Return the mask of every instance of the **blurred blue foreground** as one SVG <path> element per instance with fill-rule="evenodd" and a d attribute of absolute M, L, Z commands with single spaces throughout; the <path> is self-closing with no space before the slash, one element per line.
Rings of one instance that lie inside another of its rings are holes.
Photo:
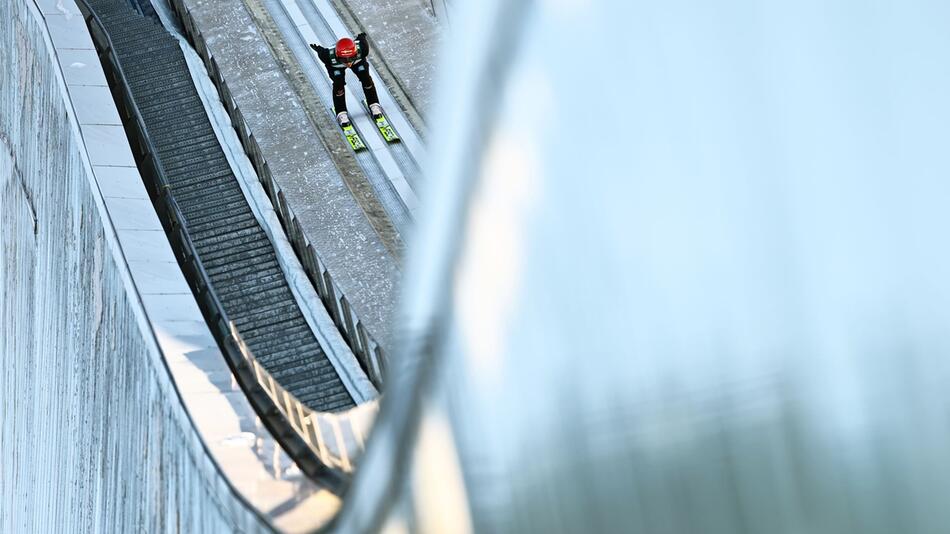
<path fill-rule="evenodd" d="M 443 105 L 433 113 L 435 147 L 425 211 L 408 265 L 406 350 L 398 358 L 389 397 L 341 524 L 383 526 L 405 519 L 417 531 L 712 533 L 945 533 L 950 526 L 950 256 L 945 242 L 950 223 L 950 31 L 950 3 L 930 1 L 701 1 L 494 0 L 459 3 L 443 71 Z"/>

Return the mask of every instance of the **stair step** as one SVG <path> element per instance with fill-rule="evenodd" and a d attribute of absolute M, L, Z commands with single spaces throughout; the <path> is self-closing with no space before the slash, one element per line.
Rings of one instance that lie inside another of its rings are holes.
<path fill-rule="evenodd" d="M 204 241 L 210 238 L 226 237 L 238 234 L 242 232 L 252 230 L 263 233 L 261 228 L 256 219 L 252 217 L 230 227 L 222 225 L 215 225 L 207 226 L 202 229 L 195 229 L 189 227 L 190 234 L 195 241 Z"/>
<path fill-rule="evenodd" d="M 191 167 L 198 166 L 206 168 L 210 168 L 216 165 L 227 167 L 228 163 L 223 153 L 219 151 L 217 155 L 212 156 L 204 155 L 196 155 L 192 157 L 184 159 L 171 159 L 169 164 L 166 164 L 163 158 L 163 166 L 167 172 L 173 172 Z"/>
<path fill-rule="evenodd" d="M 252 343 L 256 346 L 260 344 L 274 341 L 276 339 L 285 339 L 296 338 L 296 336 L 305 337 L 312 337 L 312 333 L 309 326 L 303 320 L 291 324 L 281 325 L 281 329 L 269 330 L 241 331 L 241 335 L 250 346 Z"/>
<path fill-rule="evenodd" d="M 253 258 L 249 258 L 243 261 L 227 263 L 218 263 L 213 266 L 206 264 L 205 267 L 211 277 L 215 279 L 225 279 L 231 277 L 237 277 L 249 273 L 259 272 L 262 273 L 275 270 L 279 270 L 279 265 L 273 255 L 263 255 Z"/>
<path fill-rule="evenodd" d="M 252 294 L 257 292 L 258 289 L 255 284 L 263 284 L 271 280 L 275 277 L 283 277 L 283 273 L 278 266 L 274 264 L 257 266 L 253 265 L 242 265 L 238 265 L 232 266 L 230 270 L 209 275 L 211 279 L 216 285 L 216 287 L 227 288 L 241 288 Z M 229 302 L 236 298 L 236 294 L 227 293 Z"/>
<path fill-rule="evenodd" d="M 167 54 L 158 54 L 148 62 L 142 62 L 122 65 L 123 70 L 128 77 L 130 82 L 139 83 L 149 80 L 155 74 L 160 74 L 164 75 L 171 71 L 187 69 L 187 64 L 182 56 L 169 53 Z"/>
<path fill-rule="evenodd" d="M 203 147 L 193 147 L 193 150 L 178 152 L 158 152 L 162 158 L 163 166 L 167 169 L 176 169 L 203 163 L 207 161 L 212 161 L 219 158 L 224 159 L 224 155 L 220 147 L 216 142 Z"/>
<path fill-rule="evenodd" d="M 247 204 L 239 187 L 232 178 L 217 180 L 203 184 L 192 184 L 191 189 L 178 188 L 172 183 L 171 190 L 176 200 L 182 208 L 186 217 L 202 214 L 206 209 L 210 210 L 219 207 Z M 228 202 L 224 203 L 226 197 Z"/>
<path fill-rule="evenodd" d="M 189 228 L 195 231 L 200 231 L 205 227 L 209 225 L 229 225 L 242 222 L 245 220 L 252 220 L 256 222 L 253 212 L 248 210 L 235 209 L 237 210 L 220 211 L 209 213 L 197 213 L 188 218 Z"/>
<path fill-rule="evenodd" d="M 280 374 L 285 372 L 293 368 L 304 366 L 310 366 L 314 371 L 315 376 L 328 373 L 335 374 L 335 370 L 324 353 L 320 350 L 314 351 L 311 347 L 310 351 L 301 351 L 295 354 L 292 349 L 287 349 L 269 354 L 270 361 L 268 367 L 268 372 Z M 319 346 L 315 342 L 313 346 L 319 349 Z M 294 384 L 291 380 L 286 385 Z"/>
<path fill-rule="evenodd" d="M 292 296 L 283 291 L 278 290 L 255 292 L 253 298 L 241 299 L 240 303 L 236 301 L 228 304 L 229 314 L 232 320 L 237 320 L 258 309 L 283 303 L 287 303 Z"/>
<path fill-rule="evenodd" d="M 245 245 L 251 241 L 245 240 L 243 243 L 239 240 L 232 241 L 230 240 L 222 240 L 212 243 L 204 243 L 198 246 L 199 250 L 198 251 L 199 254 L 214 253 L 218 253 L 224 251 L 229 251 L 243 245 Z"/>
<path fill-rule="evenodd" d="M 200 222 L 192 221 L 188 220 L 188 230 L 193 234 L 198 235 L 213 228 L 231 228 L 235 229 L 258 224 L 257 220 L 252 213 L 240 213 L 227 217 L 206 219 Z"/>
<path fill-rule="evenodd" d="M 159 155 L 178 154 L 188 153 L 191 148 L 199 149 L 214 146 L 220 146 L 217 137 L 211 129 L 210 132 L 203 132 L 200 137 L 168 133 L 162 132 L 158 135 L 151 136 L 153 141 L 156 145 L 161 147 L 159 151 Z M 191 130 L 190 125 L 178 122 L 182 132 L 186 129 Z"/>
<path fill-rule="evenodd" d="M 278 341 L 270 346 L 269 358 L 273 361 L 287 361 L 292 362 L 298 359 L 302 360 L 315 358 L 318 350 L 321 355 L 322 351 L 312 336 L 306 335 L 302 335 L 297 339 L 286 341 Z"/>
<path fill-rule="evenodd" d="M 138 98 L 153 100 L 160 100 L 165 99 L 170 95 L 182 95 L 190 93 L 196 93 L 193 82 L 190 77 L 169 77 L 161 84 L 140 84 L 143 86 L 135 88 L 134 95 Z"/>
<path fill-rule="evenodd" d="M 179 171 L 171 172 L 165 171 L 165 174 L 175 194 L 186 196 L 197 191 L 201 191 L 205 187 L 212 184 L 216 185 L 219 180 L 224 182 L 233 181 L 237 181 L 229 167 L 221 167 L 212 169 L 200 169 L 200 173 L 193 170 L 183 169 Z"/>
<path fill-rule="evenodd" d="M 115 52 L 120 61 L 124 63 L 126 62 L 147 61 L 157 54 L 165 52 L 182 54 L 177 42 L 169 35 L 164 35 L 165 38 L 151 37 L 147 37 L 135 42 L 121 43 L 113 43 L 116 49 Z"/>
<path fill-rule="evenodd" d="M 192 94 L 173 100 L 162 102 L 155 102 L 137 103 L 139 108 L 143 115 L 151 113 L 157 113 L 163 115 L 170 113 L 173 114 L 182 109 L 187 109 L 191 106 L 197 105 L 201 106 L 202 104 L 197 94 Z"/>
<path fill-rule="evenodd" d="M 188 211 L 183 213 L 189 225 L 198 225 L 217 218 L 226 218 L 245 214 L 253 216 L 253 212 L 246 205 L 241 203 L 243 200 L 243 196 L 238 196 L 230 200 L 221 199 L 221 206 L 209 207 L 205 205 L 189 205 Z M 259 243 L 263 245 L 270 245 L 269 240 L 260 240 Z"/>
<path fill-rule="evenodd" d="M 237 318 L 229 313 L 229 316 L 238 328 L 252 329 L 256 327 L 263 327 L 272 325 L 276 322 L 295 317 L 300 313 L 294 301 L 289 302 L 285 302 L 280 305 L 265 309 L 254 315 Z"/>
<path fill-rule="evenodd" d="M 234 247 L 231 249 L 212 254 L 205 254 L 202 259 L 207 264 L 213 264 L 217 262 L 227 263 L 243 256 L 252 257 L 264 253 L 273 253 L 273 249 L 269 243 L 254 241 L 242 246 Z"/>

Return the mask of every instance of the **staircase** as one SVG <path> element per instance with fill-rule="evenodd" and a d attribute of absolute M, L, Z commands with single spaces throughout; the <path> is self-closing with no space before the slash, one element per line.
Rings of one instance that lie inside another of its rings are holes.
<path fill-rule="evenodd" d="M 178 42 L 156 21 L 137 12 L 124 0 L 85 0 L 106 28 L 134 100 L 144 119 L 145 127 L 171 186 L 170 192 L 184 215 L 184 224 L 225 311 L 256 358 L 279 383 L 308 407 L 318 411 L 338 411 L 350 408 L 355 404 L 307 323 L 285 279 L 270 241 L 258 223 L 219 144 L 194 85 Z"/>

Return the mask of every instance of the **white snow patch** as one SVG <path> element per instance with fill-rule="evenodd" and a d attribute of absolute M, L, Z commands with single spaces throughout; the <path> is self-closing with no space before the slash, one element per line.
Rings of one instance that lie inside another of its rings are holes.
<path fill-rule="evenodd" d="M 240 433 L 222 440 L 221 443 L 226 446 L 231 447 L 249 447 L 253 446 L 256 440 L 255 434 L 248 432 L 240 432 Z"/>

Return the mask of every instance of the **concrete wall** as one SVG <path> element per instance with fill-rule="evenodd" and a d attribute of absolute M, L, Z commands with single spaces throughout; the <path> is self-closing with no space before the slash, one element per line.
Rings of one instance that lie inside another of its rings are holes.
<path fill-rule="evenodd" d="M 99 192 L 90 184 L 89 166 L 44 23 L 30 0 L 0 1 L 0 238 L 3 247 L 0 268 L 0 519 L 0 532 L 118 532 L 147 531 L 222 532 L 263 530 L 258 519 L 244 507 L 210 461 L 181 404 L 144 317 L 141 300 L 130 281 L 129 272 Z M 48 24 L 76 24 L 67 17 Z"/>

